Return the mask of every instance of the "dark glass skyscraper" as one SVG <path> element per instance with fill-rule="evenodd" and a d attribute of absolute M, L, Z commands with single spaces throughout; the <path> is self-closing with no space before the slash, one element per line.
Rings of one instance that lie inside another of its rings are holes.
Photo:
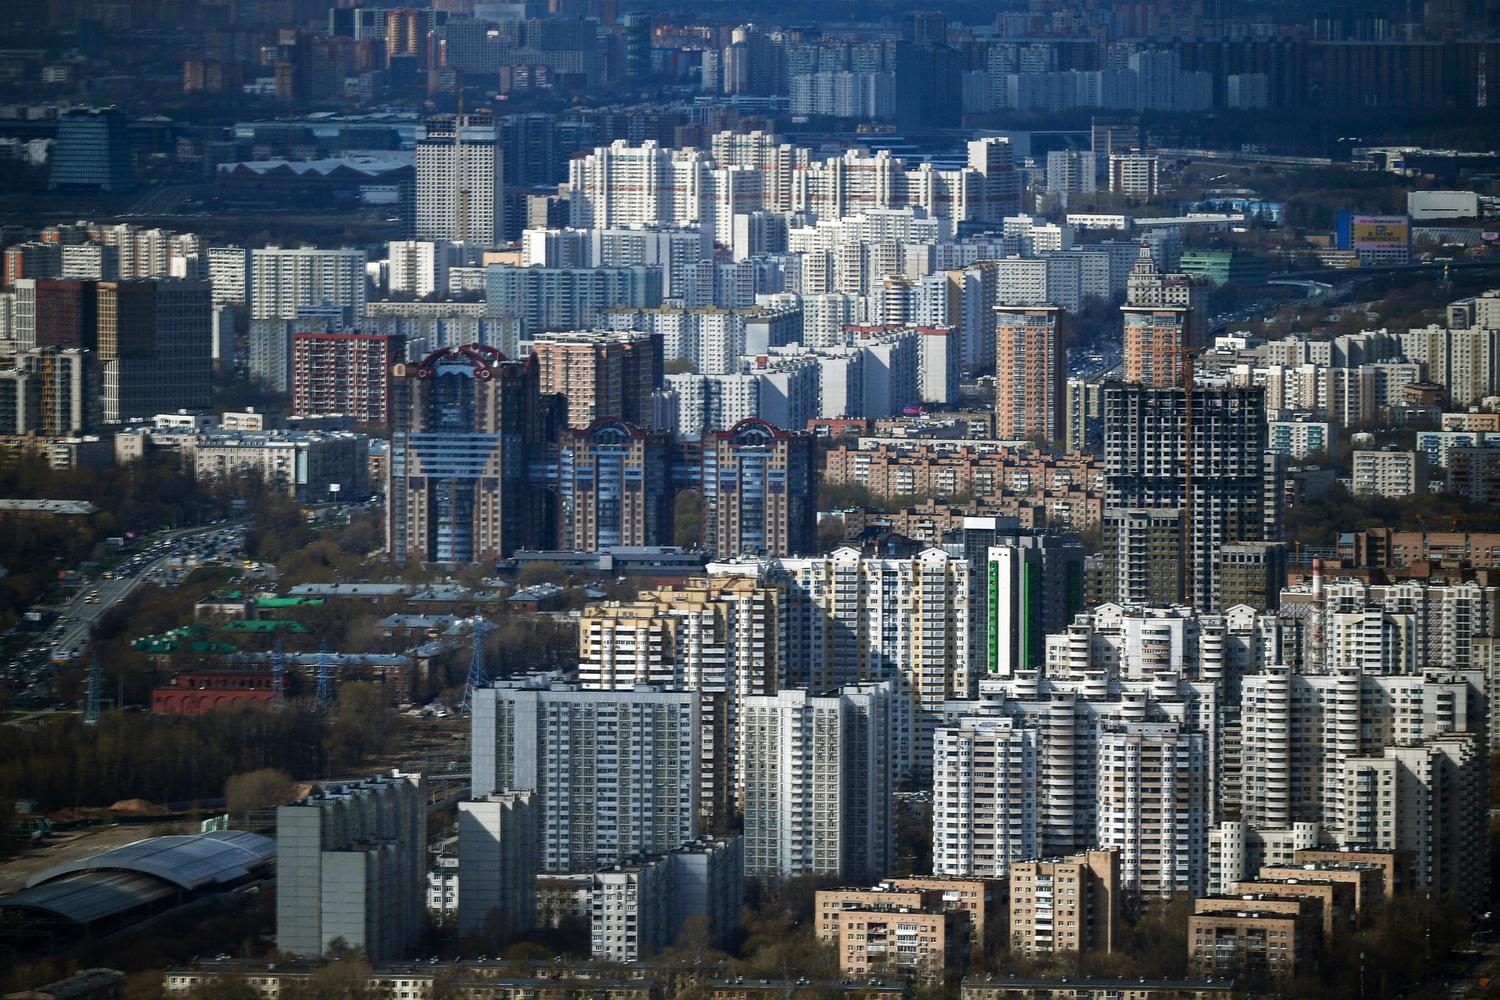
<path fill-rule="evenodd" d="M 49 188 L 67 190 L 94 190 L 106 192 L 131 191 L 135 186 L 129 139 L 124 115 L 115 108 L 100 109 L 78 109 L 65 112 L 59 117 L 56 143 L 52 155 Z"/>
<path fill-rule="evenodd" d="M 549 430 L 559 415 L 555 397 L 539 397 L 536 368 L 532 360 L 512 361 L 485 344 L 435 351 L 416 364 L 395 364 L 392 374 L 393 427 L 388 495 L 388 545 L 393 561 L 459 563 L 499 559 L 524 546 L 536 546 L 549 535 L 550 510 L 545 491 L 534 485 L 529 466 L 534 453 L 545 446 Z"/>

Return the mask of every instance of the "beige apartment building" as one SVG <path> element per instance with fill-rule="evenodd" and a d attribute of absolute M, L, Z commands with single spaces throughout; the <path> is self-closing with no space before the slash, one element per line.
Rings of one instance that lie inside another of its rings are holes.
<path fill-rule="evenodd" d="M 1112 951 L 1121 911 L 1120 851 L 1113 849 L 1090 851 L 1069 858 L 1016 863 L 1010 867 L 1010 937 L 1012 949 L 1023 954 L 1097 950 Z"/>

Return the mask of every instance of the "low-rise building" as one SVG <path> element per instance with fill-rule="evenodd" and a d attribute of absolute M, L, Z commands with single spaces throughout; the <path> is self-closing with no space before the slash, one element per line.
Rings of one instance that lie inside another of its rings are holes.
<path fill-rule="evenodd" d="M 920 984 L 940 984 L 948 971 L 961 973 L 967 966 L 969 958 L 970 927 L 967 913 L 963 910 L 921 909 L 896 904 L 875 902 L 833 912 L 834 938 L 841 973 L 856 977 L 895 975 L 908 976 Z"/>
<path fill-rule="evenodd" d="M 1288 980 L 1304 969 L 1316 953 L 1320 932 L 1314 903 L 1307 899 L 1285 899 L 1255 896 L 1210 897 L 1195 899 L 1193 914 L 1189 917 L 1188 944 L 1190 963 L 1197 974 L 1262 976 Z"/>
<path fill-rule="evenodd" d="M 84 970 L 64 979 L 30 989 L 4 994 L 4 1000 L 120 1000 L 124 996 L 123 989 L 125 974 L 111 969 L 98 968 Z"/>
<path fill-rule="evenodd" d="M 1118 849 L 1090 851 L 1069 858 L 1021 862 L 1010 866 L 1010 940 L 1012 949 L 1022 954 L 1044 954 L 1055 952 L 1112 951 L 1121 917 L 1123 888 L 1120 875 L 1121 854 Z"/>
<path fill-rule="evenodd" d="M 1325 942 L 1331 940 L 1337 934 L 1354 928 L 1357 919 L 1356 886 L 1352 881 L 1312 878 L 1280 878 L 1258 877 L 1251 880 L 1234 883 L 1230 888 L 1230 894 L 1295 899 L 1307 899 L 1315 902 L 1320 919 Z"/>
<path fill-rule="evenodd" d="M 1324 866 L 1322 870 L 1332 870 L 1334 866 L 1373 866 L 1380 871 L 1380 890 L 1384 898 L 1388 899 L 1410 887 L 1410 870 L 1411 856 L 1406 852 L 1393 850 L 1304 848 L 1294 852 L 1293 861 L 1297 866 L 1310 864 Z M 1266 876 L 1273 873 L 1261 872 Z"/>
<path fill-rule="evenodd" d="M 275 700 L 275 677 L 272 671 L 253 669 L 201 669 L 174 674 L 167 684 L 152 690 L 152 710 L 153 714 L 198 715 L 219 707 L 250 702 L 268 704 Z"/>
<path fill-rule="evenodd" d="M 1236 989 L 1234 980 L 1218 978 L 1178 980 L 1133 979 L 1123 980 L 1064 978 L 994 977 L 965 979 L 960 1000 L 1234 1000 L 1243 994 Z"/>
<path fill-rule="evenodd" d="M 346 432 L 303 431 L 235 432 L 211 431 L 198 434 L 191 450 L 191 468 L 198 481 L 253 477 L 301 502 L 327 501 L 367 495 L 368 454 L 365 436 Z"/>

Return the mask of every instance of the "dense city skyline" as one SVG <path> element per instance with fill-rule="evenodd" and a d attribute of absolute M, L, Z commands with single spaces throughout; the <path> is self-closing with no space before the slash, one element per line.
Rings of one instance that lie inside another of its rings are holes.
<path fill-rule="evenodd" d="M 1324 6 L 1246 2 L 661 3 L 650 0 L 10 0 L 0 15 L 0 993 L 9 1000 L 459 1000 L 895 1000 L 1226 1000 L 1279 997 L 1481 996 L 1499 971 L 1494 696 L 1500 689 L 1500 236 L 1500 2 Z"/>

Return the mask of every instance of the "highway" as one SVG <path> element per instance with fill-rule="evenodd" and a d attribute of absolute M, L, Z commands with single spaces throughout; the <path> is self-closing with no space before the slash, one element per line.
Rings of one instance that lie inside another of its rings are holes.
<path fill-rule="evenodd" d="M 144 552 L 130 557 L 116 569 L 114 579 L 98 579 L 82 584 L 71 602 L 59 611 L 65 627 L 54 643 L 54 659 L 62 661 L 74 659 L 81 652 L 95 624 L 115 605 L 130 595 L 154 574 L 181 557 L 181 543 L 197 537 L 238 530 L 238 524 L 220 524 L 165 532 L 155 538 Z M 147 558 L 159 546 L 160 554 Z M 98 600 L 88 600 L 95 593 Z"/>

